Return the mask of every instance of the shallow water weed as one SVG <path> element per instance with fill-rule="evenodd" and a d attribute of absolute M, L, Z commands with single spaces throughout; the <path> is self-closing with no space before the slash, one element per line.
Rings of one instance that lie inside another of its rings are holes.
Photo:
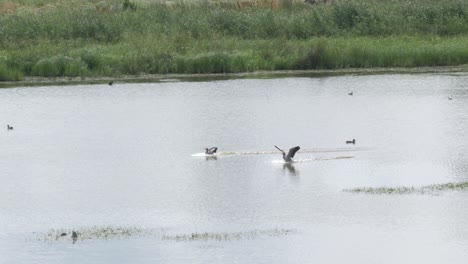
<path fill-rule="evenodd" d="M 52 229 L 45 233 L 39 235 L 38 239 L 45 242 L 60 241 L 72 241 L 74 242 L 82 240 L 99 240 L 122 239 L 126 239 L 142 237 L 156 237 L 162 240 L 168 240 L 180 242 L 185 241 L 207 241 L 211 240 L 220 241 L 228 241 L 250 239 L 255 239 L 265 237 L 276 237 L 283 236 L 295 233 L 297 230 L 289 229 L 279 229 L 257 230 L 238 232 L 222 232 L 218 233 L 212 232 L 181 234 L 168 234 L 166 230 L 162 228 L 159 229 L 155 228 L 121 227 L 97 227 L 73 229 Z M 72 233 L 76 231 L 77 237 L 73 238 Z"/>
<path fill-rule="evenodd" d="M 351 189 L 345 189 L 342 191 L 349 192 L 357 193 L 380 194 L 428 194 L 437 192 L 442 191 L 459 191 L 468 189 L 468 182 L 458 182 L 460 183 L 455 183 L 435 184 L 426 186 L 418 187 L 407 187 L 403 186 L 395 187 L 379 187 L 375 188 L 371 187 L 363 187 Z"/>
<path fill-rule="evenodd" d="M 211 233 L 207 232 L 203 233 L 179 234 L 175 235 L 166 235 L 162 236 L 162 240 L 170 240 L 179 242 L 188 241 L 207 241 L 211 240 L 218 241 L 231 241 L 236 240 L 255 239 L 265 237 L 275 237 L 284 236 L 295 233 L 297 231 L 290 229 L 273 229 L 271 230 L 258 230 L 242 232 L 222 233 Z"/>
<path fill-rule="evenodd" d="M 94 240 L 101 239 L 99 240 L 130 238 L 134 237 L 151 236 L 160 236 L 164 231 L 164 229 L 148 229 L 133 227 L 102 227 L 94 226 L 96 227 L 73 229 L 52 229 L 47 232 L 43 234 L 39 235 L 39 240 L 44 241 L 51 241 L 68 240 L 72 239 L 72 233 L 76 232 L 78 237 L 74 240 Z"/>

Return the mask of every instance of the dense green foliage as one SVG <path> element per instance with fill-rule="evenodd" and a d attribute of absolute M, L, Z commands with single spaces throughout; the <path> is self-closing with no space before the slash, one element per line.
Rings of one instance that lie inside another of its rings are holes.
<path fill-rule="evenodd" d="M 239 72 L 259 70 L 336 68 L 357 67 L 405 67 L 467 64 L 468 60 L 468 1 L 405 0 L 383 1 L 375 0 L 343 1 L 332 4 L 309 5 L 305 4 L 284 4 L 280 9 L 262 8 L 238 8 L 234 5 L 230 6 L 210 5 L 202 2 L 195 5 L 181 2 L 174 5 L 152 4 L 141 7 L 131 1 L 122 1 L 120 6 L 105 1 L 79 6 L 59 5 L 38 10 L 27 9 L 0 15 L 0 80 L 19 80 L 23 75 L 50 76 L 88 76 L 151 73 L 204 73 Z"/>

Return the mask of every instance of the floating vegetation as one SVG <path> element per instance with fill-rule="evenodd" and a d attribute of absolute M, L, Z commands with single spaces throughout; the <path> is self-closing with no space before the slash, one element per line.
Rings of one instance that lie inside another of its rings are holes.
<path fill-rule="evenodd" d="M 172 235 L 165 235 L 161 238 L 164 240 L 171 240 L 179 242 L 184 241 L 206 241 L 210 240 L 221 241 L 227 241 L 249 239 L 254 239 L 264 237 L 275 237 L 288 235 L 295 232 L 294 230 L 286 229 L 273 229 L 271 230 L 259 230 L 243 232 L 223 233 L 207 233 L 209 232 L 201 233 L 182 234 Z"/>
<path fill-rule="evenodd" d="M 165 231 L 162 229 L 146 229 L 134 227 L 101 227 L 95 226 L 95 227 L 75 229 L 52 229 L 45 233 L 39 236 L 39 240 L 47 241 L 71 240 L 75 241 L 79 240 L 114 239 L 129 238 L 133 237 L 150 236 L 160 236 Z"/>
<path fill-rule="evenodd" d="M 432 193 L 440 191 L 456 190 L 454 191 L 464 190 L 468 189 L 468 182 L 460 182 L 456 183 L 435 184 L 426 186 L 418 187 L 406 187 L 402 186 L 396 187 L 379 187 L 375 188 L 371 187 L 365 187 L 350 189 L 344 189 L 345 192 L 363 193 L 376 194 L 410 194 L 417 193 L 421 194 Z"/>
<path fill-rule="evenodd" d="M 277 237 L 291 234 L 296 230 L 286 229 L 255 230 L 251 231 L 226 233 L 215 233 L 209 232 L 201 233 L 179 234 L 167 234 L 165 229 L 151 229 L 132 227 L 101 227 L 95 226 L 95 227 L 75 229 L 52 229 L 45 233 L 39 235 L 39 241 L 69 241 L 74 243 L 83 240 L 97 240 L 120 239 L 125 239 L 139 237 L 148 237 L 148 236 L 160 238 L 162 240 L 170 240 L 179 242 L 184 241 L 207 241 L 211 240 L 220 241 L 227 241 L 247 239 L 254 239 L 264 237 Z"/>

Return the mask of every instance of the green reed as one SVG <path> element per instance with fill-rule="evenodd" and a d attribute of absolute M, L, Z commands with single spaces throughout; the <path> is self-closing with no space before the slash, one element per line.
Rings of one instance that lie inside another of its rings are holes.
<path fill-rule="evenodd" d="M 355 67 L 404 67 L 468 64 L 468 3 L 464 1 L 438 1 L 432 0 L 396 1 L 364 0 L 338 1 L 334 4 L 307 5 L 300 1 L 258 0 L 249 5 L 247 1 L 130 1 L 136 8 L 124 8 L 121 1 L 114 0 L 98 1 L 59 1 L 47 0 L 42 8 L 27 8 L 29 1 L 15 12 L 0 14 L 0 80 L 15 80 L 27 76 L 115 76 L 123 74 L 158 73 L 225 73 L 264 70 L 335 69 Z"/>

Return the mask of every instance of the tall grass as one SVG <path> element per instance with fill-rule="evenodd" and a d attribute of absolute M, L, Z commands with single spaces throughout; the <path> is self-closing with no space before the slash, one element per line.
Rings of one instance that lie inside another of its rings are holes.
<path fill-rule="evenodd" d="M 45 8 L 25 8 L 33 2 L 16 0 L 23 8 L 0 15 L 0 57 L 0 80 L 21 79 L 23 75 L 52 76 L 88 76 L 151 73 L 209 73 L 293 69 L 330 69 L 354 67 L 403 67 L 468 64 L 468 2 L 455 0 L 448 1 L 422 0 L 405 1 L 359 0 L 342 0 L 332 4 L 309 5 L 297 0 L 177 1 L 157 1 L 141 0 L 127 1 L 136 8 L 124 8 L 123 1 L 112 0 L 98 1 L 62 1 L 44 0 Z"/>
<path fill-rule="evenodd" d="M 154 3 L 145 8 L 138 8 L 134 11 L 112 8 L 111 2 L 105 9 L 106 4 L 99 3 L 94 5 L 74 6 L 59 5 L 51 9 L 45 9 L 40 12 L 22 11 L 0 16 L 0 42 L 42 39 L 74 39 L 78 38 L 109 42 L 120 40 L 124 33 L 136 33 L 164 35 L 171 34 L 185 34 L 202 38 L 218 34 L 247 38 L 272 38 L 303 39 L 320 36 L 383 36 L 409 34 L 446 36 L 468 33 L 468 1 L 455 0 L 447 1 L 428 0 L 424 1 L 394 1 L 382 2 L 355 0 L 353 1 L 340 1 L 335 4 L 312 5 L 291 3 L 289 8 L 259 8 L 254 5 L 249 8 L 234 9 L 216 5 L 207 6 L 202 4 L 196 5 L 180 2 L 176 6 Z"/>
<path fill-rule="evenodd" d="M 361 37 L 324 37 L 307 40 L 261 39 L 246 40 L 238 38 L 226 37 L 199 39 L 191 37 L 176 37 L 163 39 L 153 36 L 128 35 L 122 42 L 109 44 L 90 43 L 86 44 L 67 41 L 54 43 L 55 50 L 46 49 L 52 44 L 34 46 L 26 49 L 9 49 L 5 64 L 17 69 L 24 75 L 50 76 L 86 76 L 132 74 L 148 73 L 153 74 L 178 73 L 231 73 L 261 70 L 328 69 L 337 69 L 355 67 L 403 67 L 456 65 L 468 63 L 468 36 L 444 37 L 387 37 L 383 38 Z"/>

